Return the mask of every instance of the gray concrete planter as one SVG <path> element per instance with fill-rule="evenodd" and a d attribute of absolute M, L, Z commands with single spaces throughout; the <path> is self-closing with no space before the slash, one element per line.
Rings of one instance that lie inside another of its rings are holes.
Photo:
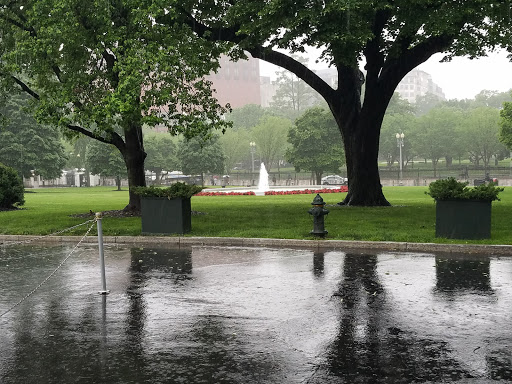
<path fill-rule="evenodd" d="M 164 197 L 141 197 L 141 212 L 142 234 L 183 234 L 191 231 L 191 205 L 190 198 L 182 198 L 168 199 Z"/>
<path fill-rule="evenodd" d="M 483 239 L 491 237 L 491 201 L 461 200 L 438 200 L 436 203 L 436 237 L 441 237 L 455 239 Z"/>

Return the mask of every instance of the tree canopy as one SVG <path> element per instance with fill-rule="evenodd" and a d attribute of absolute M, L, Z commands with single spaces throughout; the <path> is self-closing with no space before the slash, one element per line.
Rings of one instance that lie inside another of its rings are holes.
<path fill-rule="evenodd" d="M 184 174 L 195 175 L 201 175 L 201 181 L 204 186 L 204 173 L 222 174 L 224 171 L 224 155 L 218 140 L 219 139 L 217 135 L 206 137 L 197 136 L 189 139 L 185 138 L 178 144 L 178 157 L 180 165 L 180 169 Z"/>
<path fill-rule="evenodd" d="M 499 137 L 500 141 L 510 150 L 512 150 L 512 102 L 506 102 L 503 104 L 503 108 L 500 112 L 499 127 L 500 125 Z"/>
<path fill-rule="evenodd" d="M 343 163 L 343 147 L 339 140 L 334 139 L 339 135 L 335 120 L 329 112 L 320 107 L 316 107 L 307 110 L 298 118 L 288 133 L 288 140 L 291 145 L 286 152 L 286 159 L 295 167 L 297 171 L 306 170 L 313 172 L 315 175 L 316 183 L 321 184 L 322 174 L 327 171 L 338 173 Z"/>
<path fill-rule="evenodd" d="M 145 145 L 147 156 L 145 163 L 145 169 L 156 173 L 156 184 L 160 184 L 164 171 L 172 171 L 178 169 L 177 148 L 176 144 L 173 142 L 172 138 L 165 134 L 155 134 L 146 136 Z"/>
<path fill-rule="evenodd" d="M 288 132 L 292 125 L 291 121 L 283 117 L 269 116 L 265 116 L 260 121 L 257 126 L 254 127 L 251 134 L 256 145 L 256 149 L 260 156 L 262 161 L 265 165 L 267 170 L 270 170 L 283 156 L 285 152 Z"/>
<path fill-rule="evenodd" d="M 70 136 L 81 134 L 115 146 L 120 152 L 127 167 L 130 186 L 145 185 L 142 125 L 164 126 L 173 134 L 183 133 L 187 138 L 214 128 L 224 129 L 228 124 L 219 117 L 229 109 L 220 105 L 211 97 L 210 83 L 201 78 L 219 65 L 215 59 L 220 53 L 219 45 L 196 39 L 188 30 L 174 20 L 172 26 L 163 26 L 155 21 L 161 16 L 173 19 L 175 11 L 152 1 L 134 1 L 128 0 L 93 2 L 84 2 L 80 0 L 40 0 L 34 1 L 5 3 L 0 9 L 0 84 L 3 92 L 24 92 L 33 98 L 36 117 L 61 128 Z M 140 208 L 140 198 L 132 192 L 127 208 L 136 209 Z"/>
<path fill-rule="evenodd" d="M 118 190 L 121 190 L 121 179 L 126 177 L 127 173 L 123 160 L 118 150 L 114 146 L 91 140 L 87 146 L 86 157 L 86 165 L 88 170 L 93 174 L 100 175 L 104 177 L 111 177 L 115 178 Z"/>
<path fill-rule="evenodd" d="M 344 143 L 349 183 L 349 191 L 344 203 L 351 205 L 389 205 L 382 192 L 377 163 L 381 125 L 387 106 L 398 84 L 407 73 L 436 53 L 445 53 L 445 61 L 457 55 L 482 56 L 488 50 L 501 45 L 505 46 L 511 42 L 510 2 L 497 0 L 474 0 L 458 1 L 436 0 L 356 0 L 332 2 L 303 0 L 234 0 L 222 2 L 191 2 L 185 6 L 184 14 L 193 30 L 199 35 L 211 40 L 229 41 L 252 55 L 289 70 L 303 80 L 325 99 L 338 125 Z M 306 45 L 321 50 L 320 59 L 336 68 L 338 73 L 338 87 L 334 88 L 323 80 L 313 71 L 293 58 L 293 54 L 304 52 Z M 359 63 L 364 60 L 365 73 L 359 69 Z M 365 86 L 364 97 L 361 96 L 363 82 Z"/>
<path fill-rule="evenodd" d="M 60 177 L 67 158 L 58 132 L 45 124 L 38 124 L 30 114 L 25 110 L 26 104 L 26 97 L 13 96 L 9 98 L 6 105 L 0 111 L 4 117 L 4 125 L 0 124 L 0 162 L 17 170 L 22 177 L 29 177 L 35 175 L 40 175 L 47 180 Z"/>

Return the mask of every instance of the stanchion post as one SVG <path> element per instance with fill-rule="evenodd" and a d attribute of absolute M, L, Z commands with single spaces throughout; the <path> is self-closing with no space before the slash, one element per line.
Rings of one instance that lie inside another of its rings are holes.
<path fill-rule="evenodd" d="M 102 225 L 102 213 L 97 211 L 96 216 L 97 225 L 98 239 L 99 252 L 100 262 L 101 275 L 102 285 L 102 290 L 97 293 L 105 295 L 111 292 L 106 289 L 105 263 L 104 258 L 103 240 Z"/>

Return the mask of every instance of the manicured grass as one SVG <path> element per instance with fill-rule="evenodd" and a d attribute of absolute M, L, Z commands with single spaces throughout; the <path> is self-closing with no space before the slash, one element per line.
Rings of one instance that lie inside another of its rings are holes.
<path fill-rule="evenodd" d="M 435 239 L 435 205 L 433 199 L 424 194 L 426 187 L 385 187 L 383 191 L 393 207 L 343 207 L 334 205 L 345 197 L 344 193 L 322 194 L 330 212 L 324 225 L 329 232 L 327 239 L 415 242 L 503 244 L 512 244 L 512 231 L 508 228 L 512 218 L 512 188 L 505 188 L 500 201 L 493 202 L 492 221 L 492 239 L 475 241 Z M 313 228 L 312 217 L 308 214 L 314 195 L 286 195 L 282 196 L 209 196 L 192 198 L 192 209 L 201 213 L 192 217 L 192 236 L 249 237 L 302 239 L 312 239 L 309 233 Z M 128 201 L 128 191 L 116 191 L 110 187 L 83 188 L 36 189 L 26 194 L 26 204 L 23 210 L 0 212 L 0 234 L 49 234 L 74 225 L 85 222 L 88 218 L 73 218 L 72 214 L 122 209 Z M 141 235 L 140 217 L 112 218 L 103 218 L 104 235 Z M 83 234 L 86 227 L 81 227 L 65 234 Z"/>

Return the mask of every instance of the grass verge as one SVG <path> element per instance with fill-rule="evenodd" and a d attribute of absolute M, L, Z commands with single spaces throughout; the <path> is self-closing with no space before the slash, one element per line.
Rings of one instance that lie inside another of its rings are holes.
<path fill-rule="evenodd" d="M 345 197 L 345 193 L 322 194 L 330 212 L 324 225 L 329 232 L 327 239 L 414 242 L 493 244 L 512 244 L 512 233 L 507 225 L 512 221 L 512 188 L 505 188 L 500 201 L 493 202 L 492 215 L 492 238 L 478 241 L 435 239 L 435 202 L 425 194 L 426 187 L 385 187 L 384 192 L 392 207 L 343 207 L 334 205 Z M 308 214 L 314 195 L 287 195 L 283 196 L 209 196 L 192 198 L 192 209 L 205 214 L 192 216 L 192 231 L 188 236 L 281 238 L 292 239 L 311 239 L 312 217 Z M 29 235 L 50 234 L 83 222 L 88 219 L 72 217 L 73 214 L 122 209 L 128 201 L 128 191 L 116 191 L 110 187 L 38 189 L 25 194 L 26 202 L 23 210 L 0 212 L 0 234 L 22 234 Z M 136 236 L 141 234 L 140 217 L 116 218 L 103 218 L 104 235 L 117 236 L 128 235 Z M 85 233 L 85 226 L 64 234 L 78 235 Z"/>

